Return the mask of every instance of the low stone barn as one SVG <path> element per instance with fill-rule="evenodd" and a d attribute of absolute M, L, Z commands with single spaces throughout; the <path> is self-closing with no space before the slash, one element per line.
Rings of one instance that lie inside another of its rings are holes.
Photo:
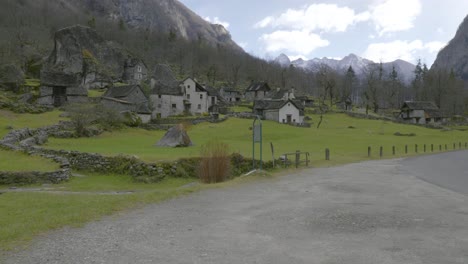
<path fill-rule="evenodd" d="M 87 89 L 83 86 L 78 78 L 75 74 L 70 74 L 59 72 L 41 72 L 41 81 L 40 94 L 38 100 L 37 99 L 38 104 L 47 105 L 54 105 L 55 107 L 59 107 L 67 103 L 81 103 L 88 102 L 88 96 Z"/>
<path fill-rule="evenodd" d="M 139 85 L 130 85 L 126 86 L 121 86 L 113 87 L 109 88 L 107 92 L 103 95 L 101 99 L 101 103 L 106 107 L 113 109 L 119 112 L 124 112 L 128 111 L 132 112 L 137 113 L 144 123 L 148 123 L 151 118 L 151 111 L 149 108 L 149 103 L 148 99 L 144 93 Z"/>
<path fill-rule="evenodd" d="M 242 94 L 240 91 L 232 89 L 226 88 L 222 88 L 220 91 L 220 95 L 223 97 L 226 102 L 231 104 L 240 103 L 242 99 Z"/>
<path fill-rule="evenodd" d="M 401 111 L 398 117 L 408 122 L 415 124 L 425 124 L 441 122 L 445 121 L 445 118 L 440 110 L 434 102 L 426 101 L 406 101 L 401 108 Z"/>
<path fill-rule="evenodd" d="M 258 83 L 253 83 L 246 89 L 245 94 L 245 99 L 249 101 L 252 101 L 265 99 L 269 97 L 271 90 L 271 89 L 267 82 L 256 82 Z"/>
<path fill-rule="evenodd" d="M 280 123 L 295 124 L 303 124 L 304 120 L 304 108 L 302 104 L 298 101 L 289 99 L 290 100 L 256 100 L 254 103 L 254 114 L 261 116 L 263 119 L 275 121 Z"/>

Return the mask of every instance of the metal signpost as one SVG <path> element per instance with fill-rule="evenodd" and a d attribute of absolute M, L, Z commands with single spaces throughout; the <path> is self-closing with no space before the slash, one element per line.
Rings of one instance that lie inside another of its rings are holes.
<path fill-rule="evenodd" d="M 254 119 L 252 128 L 253 132 L 253 170 L 257 169 L 256 168 L 255 153 L 255 144 L 258 143 L 259 143 L 260 147 L 260 160 L 259 169 L 262 170 L 262 125 L 261 118 L 258 116 L 256 116 L 255 121 Z"/>

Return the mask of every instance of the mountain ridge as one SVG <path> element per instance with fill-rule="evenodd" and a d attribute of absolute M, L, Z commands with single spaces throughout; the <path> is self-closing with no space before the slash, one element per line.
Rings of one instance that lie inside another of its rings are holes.
<path fill-rule="evenodd" d="M 325 65 L 336 71 L 345 72 L 351 66 L 357 75 L 361 76 L 365 74 L 365 70 L 369 65 L 377 63 L 361 57 L 353 53 L 351 53 L 340 60 L 325 57 L 323 58 L 314 58 L 310 60 L 299 59 L 292 61 L 284 54 L 280 55 L 273 61 L 283 67 L 288 67 L 291 65 L 308 71 L 317 72 L 321 66 Z M 382 63 L 384 70 L 387 72 L 391 71 L 394 66 L 396 70 L 400 75 L 402 81 L 409 83 L 413 77 L 416 66 L 404 60 L 399 59 L 392 62 Z M 285 59 L 286 56 L 288 60 Z"/>

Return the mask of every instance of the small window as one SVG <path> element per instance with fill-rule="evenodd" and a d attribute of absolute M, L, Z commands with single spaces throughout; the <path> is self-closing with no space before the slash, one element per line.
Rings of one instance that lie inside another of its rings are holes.
<path fill-rule="evenodd" d="M 190 89 L 190 85 L 187 85 L 187 89 Z"/>
<path fill-rule="evenodd" d="M 289 107 L 292 105 L 289 103 L 288 106 Z"/>
<path fill-rule="evenodd" d="M 137 69 L 138 72 L 141 72 L 142 70 L 141 66 L 138 66 Z"/>
<path fill-rule="evenodd" d="M 201 110 L 201 104 L 198 104 L 198 110 Z"/>
<path fill-rule="evenodd" d="M 175 109 L 177 108 L 177 105 L 176 104 L 172 104 L 172 108 Z"/>
<path fill-rule="evenodd" d="M 200 99 L 203 99 L 203 94 L 200 94 Z"/>
<path fill-rule="evenodd" d="M 187 94 L 187 99 L 190 99 L 190 94 Z"/>
<path fill-rule="evenodd" d="M 158 95 L 158 98 L 161 99 L 162 97 L 162 95 Z"/>

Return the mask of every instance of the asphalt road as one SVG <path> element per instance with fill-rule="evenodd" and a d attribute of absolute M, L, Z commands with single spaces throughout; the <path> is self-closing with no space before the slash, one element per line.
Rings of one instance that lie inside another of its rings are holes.
<path fill-rule="evenodd" d="M 452 152 L 429 156 L 411 158 L 403 161 L 402 163 L 406 170 L 423 180 L 437 185 L 463 194 L 468 195 L 468 151 L 462 152 Z"/>
<path fill-rule="evenodd" d="M 454 152 L 445 154 L 405 160 L 374 161 L 329 168 L 304 170 L 295 174 L 231 187 L 204 191 L 141 209 L 119 216 L 109 217 L 81 228 L 66 228 L 38 238 L 28 250 L 8 255 L 3 262 L 8 263 L 223 263 L 308 263 L 385 264 L 389 263 L 440 264 L 468 264 L 468 196 L 438 186 L 417 178 L 429 171 L 433 178 L 437 178 L 436 166 L 449 166 L 452 174 L 465 175 L 467 165 L 451 166 L 447 160 L 464 160 L 468 152 Z"/>

